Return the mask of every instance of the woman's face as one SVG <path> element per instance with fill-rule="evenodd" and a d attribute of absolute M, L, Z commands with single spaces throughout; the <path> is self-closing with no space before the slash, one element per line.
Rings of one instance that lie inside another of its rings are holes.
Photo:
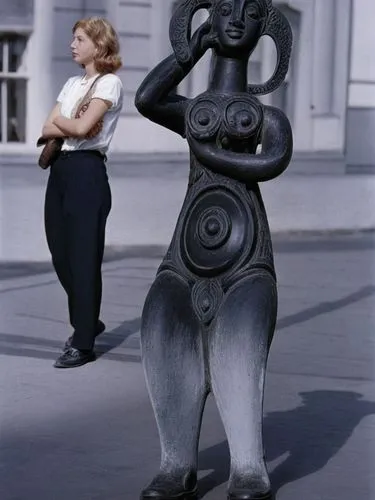
<path fill-rule="evenodd" d="M 262 33 L 267 14 L 265 2 L 261 0 L 222 0 L 217 3 L 214 11 L 212 24 L 213 30 L 217 35 L 220 48 L 219 52 L 230 57 L 236 57 L 244 53 L 251 53 L 257 44 Z"/>
<path fill-rule="evenodd" d="M 73 36 L 73 40 L 70 47 L 71 47 L 73 60 L 79 64 L 85 66 L 90 63 L 93 62 L 96 50 L 95 44 L 87 35 L 82 28 L 77 28 Z"/>

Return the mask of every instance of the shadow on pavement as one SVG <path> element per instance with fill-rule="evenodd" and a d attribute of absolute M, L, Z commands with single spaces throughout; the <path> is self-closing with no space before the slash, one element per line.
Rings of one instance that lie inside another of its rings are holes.
<path fill-rule="evenodd" d="M 345 444 L 363 418 L 375 413 L 375 403 L 363 400 L 361 394 L 353 392 L 339 391 L 322 391 L 301 392 L 302 405 L 291 410 L 270 413 L 265 416 L 264 423 L 264 437 L 266 457 L 269 462 L 288 454 L 286 459 L 276 466 L 270 475 L 272 486 L 275 493 L 285 485 L 321 470 L 339 451 Z M 199 455 L 199 466 L 200 470 L 214 469 L 213 472 L 200 480 L 199 488 L 201 500 L 209 492 L 228 480 L 230 466 L 228 445 L 226 441 L 202 451 Z M 361 456 L 363 460 L 367 460 L 366 451 L 361 449 Z M 356 470 L 356 481 L 362 482 L 366 479 L 359 476 Z M 348 470 L 348 475 L 353 472 Z"/>
<path fill-rule="evenodd" d="M 18 335 L 0 333 L 0 354 L 4 354 L 43 359 L 54 359 L 56 355 L 56 351 L 61 349 L 63 344 L 56 340 Z M 375 294 L 375 286 L 365 286 L 353 293 L 334 301 L 330 301 L 324 302 L 291 315 L 279 319 L 277 323 L 276 330 L 281 330 L 312 319 L 320 315 L 329 313 L 360 301 Z M 98 358 L 104 355 L 109 359 L 120 361 L 132 361 L 127 354 L 119 353 L 111 353 L 111 351 L 120 346 L 132 335 L 136 333 L 140 330 L 141 322 L 141 317 L 137 317 L 130 320 L 125 321 L 116 328 L 103 334 L 98 339 L 96 350 Z M 124 345 L 135 350 L 139 350 L 139 341 L 137 340 L 131 345 Z M 139 361 L 139 355 L 137 355 L 135 361 Z M 53 348 L 52 352 L 46 349 Z"/>
<path fill-rule="evenodd" d="M 12 334 L 0 333 L 0 354 L 39 359 L 47 359 L 54 360 L 62 350 L 64 342 L 51 339 Z M 98 343 L 95 349 L 98 358 L 109 352 L 127 341 L 128 338 L 140 329 L 141 318 L 138 317 L 124 322 L 116 328 L 110 331 L 103 333 L 98 339 Z M 118 361 L 129 362 L 140 362 L 140 356 L 137 351 L 133 354 L 113 353 L 108 354 L 108 359 Z M 134 342 L 134 346 L 129 346 L 135 350 L 139 349 L 138 342 Z"/>
<path fill-rule="evenodd" d="M 0 354 L 40 359 L 55 359 L 57 354 L 63 348 L 63 342 L 52 339 L 13 334 L 0 333 Z M 107 359 L 117 361 L 123 361 L 140 362 L 140 357 L 137 351 L 132 354 L 126 354 L 119 352 L 112 353 L 111 351 L 127 342 L 128 338 L 139 331 L 141 326 L 141 318 L 137 317 L 130 320 L 125 321 L 120 325 L 112 330 L 104 333 L 99 338 L 95 349 L 98 359 L 105 354 Z M 362 300 L 375 294 L 375 286 L 365 286 L 353 293 L 337 300 L 323 302 L 317 305 L 279 319 L 276 326 L 276 330 L 281 330 L 297 324 L 306 322 L 322 314 L 326 314 Z M 122 346 L 139 351 L 139 340 L 134 339 L 134 342 L 126 344 Z"/>
<path fill-rule="evenodd" d="M 277 323 L 276 329 L 279 330 L 301 323 L 305 322 L 318 316 L 324 314 L 343 308 L 353 303 L 358 302 L 375 294 L 375 286 L 365 286 L 355 292 L 340 299 L 333 301 L 322 302 L 317 305 L 286 317 L 281 318 Z"/>
<path fill-rule="evenodd" d="M 48 414 L 39 413 L 39 422 L 28 427 L 24 425 L 19 429 L 15 425 L 11 434 L 2 433 L 0 445 L 0 482 L 4 492 L 2 500 L 37 498 L 41 500 L 62 500 L 68 498 L 84 500 L 112 500 L 119 499 L 136 500 L 159 459 L 159 443 L 150 405 L 144 387 L 142 400 L 127 406 L 125 402 L 118 402 L 115 407 L 105 407 L 99 399 L 96 411 L 92 409 L 83 410 L 73 399 L 70 418 L 65 412 L 61 419 L 49 419 Z M 289 410 L 273 412 L 266 415 L 264 421 L 265 448 L 268 462 L 288 455 L 271 473 L 271 481 L 275 494 L 285 485 L 321 470 L 343 447 L 363 418 L 375 413 L 375 403 L 363 400 L 359 393 L 342 391 L 312 391 L 301 393 L 302 405 Z M 223 442 L 200 452 L 199 457 L 199 469 L 213 471 L 199 481 L 200 499 L 227 481 L 229 476 L 229 456 L 227 443 Z M 336 480 L 340 481 L 340 474 L 350 474 L 357 483 L 364 483 L 366 478 L 362 476 L 360 461 L 353 471 L 353 464 L 336 474 Z M 366 450 L 357 450 L 359 460 L 367 461 Z M 307 493 L 305 498 L 313 500 Z"/>
<path fill-rule="evenodd" d="M 96 349 L 97 356 L 98 358 L 109 352 L 122 344 L 132 335 L 140 330 L 141 323 L 141 319 L 142 318 L 138 317 L 131 320 L 124 321 L 121 325 L 107 333 L 107 334 L 103 339 L 105 338 L 107 344 L 98 345 Z"/>

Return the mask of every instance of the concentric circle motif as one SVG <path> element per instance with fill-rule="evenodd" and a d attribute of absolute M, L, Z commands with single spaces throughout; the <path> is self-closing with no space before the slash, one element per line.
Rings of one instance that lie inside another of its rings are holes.
<path fill-rule="evenodd" d="M 224 119 L 227 131 L 229 135 L 236 137 L 240 139 L 245 139 L 251 137 L 257 130 L 261 123 L 262 117 L 262 111 L 260 105 L 252 99 L 240 98 L 237 97 L 229 102 L 225 108 Z"/>
<path fill-rule="evenodd" d="M 184 222 L 181 235 L 181 256 L 186 266 L 198 276 L 213 277 L 225 271 L 235 264 L 245 250 L 252 244 L 254 233 L 254 225 L 250 209 L 246 207 L 237 194 L 229 189 L 219 187 L 208 189 L 200 193 L 191 204 Z"/>
<path fill-rule="evenodd" d="M 226 242 L 230 235 L 231 229 L 231 221 L 226 211 L 219 207 L 211 207 L 204 210 L 199 217 L 197 224 L 197 233 L 201 244 L 204 248 L 211 249 L 219 248 L 221 246 Z"/>
<path fill-rule="evenodd" d="M 187 124 L 189 128 L 189 131 L 193 137 L 199 140 L 213 138 L 220 128 L 221 114 L 218 105 L 212 100 L 205 98 L 194 101 L 187 115 Z"/>

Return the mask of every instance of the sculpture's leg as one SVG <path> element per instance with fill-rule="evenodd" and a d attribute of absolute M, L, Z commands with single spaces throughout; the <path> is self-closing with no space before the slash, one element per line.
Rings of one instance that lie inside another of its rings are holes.
<path fill-rule="evenodd" d="M 158 427 L 161 445 L 161 471 L 142 493 L 141 499 L 149 498 L 161 500 L 195 498 L 197 483 L 197 465 L 198 443 L 204 405 L 207 394 L 203 349 L 200 327 L 191 305 L 190 289 L 184 281 L 171 272 L 163 272 L 157 277 L 148 294 L 143 311 L 141 333 L 142 354 L 147 384 Z"/>
<path fill-rule="evenodd" d="M 264 458 L 262 433 L 264 381 L 268 354 L 274 330 L 277 312 L 277 290 L 274 278 L 266 272 L 260 271 L 255 275 L 241 279 L 228 293 L 218 314 L 217 320 L 209 341 L 209 358 L 212 388 L 224 426 L 227 435 L 231 457 L 231 469 L 228 488 L 228 500 L 268 500 L 272 498 L 269 478 Z"/>

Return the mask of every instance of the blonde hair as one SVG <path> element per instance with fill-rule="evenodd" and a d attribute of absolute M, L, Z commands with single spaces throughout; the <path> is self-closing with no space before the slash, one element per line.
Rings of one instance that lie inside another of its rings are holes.
<path fill-rule="evenodd" d="M 78 28 L 81 28 L 92 41 L 95 45 L 97 49 L 97 53 L 94 57 L 94 62 L 96 70 L 100 73 L 114 73 L 122 66 L 122 62 L 120 54 L 120 47 L 117 34 L 112 25 L 105 19 L 97 17 L 92 17 L 88 18 L 82 19 L 75 23 L 72 30 L 73 35 Z"/>

